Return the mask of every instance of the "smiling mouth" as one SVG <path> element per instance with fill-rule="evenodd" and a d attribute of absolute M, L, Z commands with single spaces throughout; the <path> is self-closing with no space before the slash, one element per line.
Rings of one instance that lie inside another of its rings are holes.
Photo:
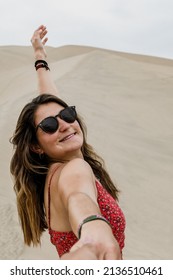
<path fill-rule="evenodd" d="M 76 135 L 76 131 L 75 133 L 73 133 L 65 137 L 58 142 L 63 142 L 71 138 L 75 135 Z"/>

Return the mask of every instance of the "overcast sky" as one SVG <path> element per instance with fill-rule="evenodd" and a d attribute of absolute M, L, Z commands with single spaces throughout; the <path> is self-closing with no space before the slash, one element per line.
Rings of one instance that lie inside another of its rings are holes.
<path fill-rule="evenodd" d="M 35 28 L 42 24 L 47 26 L 49 33 L 49 40 L 48 45 L 56 47 L 64 45 L 84 45 L 97 47 L 126 52 L 144 54 L 169 58 L 173 59 L 173 0 L 41 0 L 0 0 L 0 45 L 30 45 L 30 38 Z"/>

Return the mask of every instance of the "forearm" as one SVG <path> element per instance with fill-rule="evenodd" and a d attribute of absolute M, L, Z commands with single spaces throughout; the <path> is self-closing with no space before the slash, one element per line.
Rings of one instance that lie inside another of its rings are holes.
<path fill-rule="evenodd" d="M 73 231 L 76 235 L 78 238 L 78 231 L 80 223 L 86 218 L 91 215 L 96 214 L 100 214 L 100 210 L 98 206 L 87 194 L 81 193 L 75 193 L 71 195 L 68 200 L 68 206 L 69 220 Z"/>
<path fill-rule="evenodd" d="M 52 78 L 51 73 L 51 71 L 47 70 L 45 69 L 47 68 L 40 68 L 35 72 L 37 72 L 38 88 L 39 93 L 42 94 L 47 93 L 57 95 L 59 95 L 55 83 Z M 47 61 L 45 55 L 41 53 L 37 52 L 35 54 L 35 61 L 39 60 L 43 60 Z"/>
<path fill-rule="evenodd" d="M 72 195 L 71 195 L 68 202 L 68 207 L 69 219 L 73 232 L 75 233 L 77 237 L 80 237 L 79 234 L 79 229 L 81 224 L 85 219 L 89 217 L 89 221 L 86 222 L 82 225 L 81 230 L 81 237 L 83 238 L 87 238 L 91 231 L 92 232 L 97 236 L 100 232 L 99 228 L 100 229 L 104 228 L 104 230 L 108 233 L 112 234 L 112 231 L 107 220 L 103 218 L 103 220 L 98 206 L 89 196 L 83 193 L 76 193 Z M 95 216 L 94 218 L 92 217 Z"/>

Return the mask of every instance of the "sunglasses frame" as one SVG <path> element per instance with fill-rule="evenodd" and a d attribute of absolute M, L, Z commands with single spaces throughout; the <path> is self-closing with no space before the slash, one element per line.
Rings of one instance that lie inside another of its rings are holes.
<path fill-rule="evenodd" d="M 68 106 L 66 107 L 60 111 L 57 115 L 53 116 L 51 116 L 47 117 L 40 122 L 36 127 L 36 133 L 39 127 L 45 132 L 49 134 L 53 134 L 54 133 L 58 130 L 59 124 L 57 117 L 58 119 L 58 117 L 63 120 L 67 122 L 68 123 L 73 123 L 77 118 L 76 107 L 74 106 Z M 51 132 L 46 131 L 46 130 L 42 124 L 46 119 L 48 119 L 51 118 L 55 120 L 56 120 L 57 126 L 55 131 Z M 68 109 L 72 109 L 75 114 L 74 119 L 75 117 L 75 120 L 71 122 L 69 122 L 63 119 L 65 118 L 62 117 L 62 113 L 66 110 Z"/>

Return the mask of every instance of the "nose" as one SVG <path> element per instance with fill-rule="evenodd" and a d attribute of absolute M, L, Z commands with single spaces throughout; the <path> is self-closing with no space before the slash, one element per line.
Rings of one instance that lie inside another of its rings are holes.
<path fill-rule="evenodd" d="M 58 117 L 59 127 L 59 131 L 62 132 L 66 130 L 70 127 L 70 123 L 67 122 Z"/>

